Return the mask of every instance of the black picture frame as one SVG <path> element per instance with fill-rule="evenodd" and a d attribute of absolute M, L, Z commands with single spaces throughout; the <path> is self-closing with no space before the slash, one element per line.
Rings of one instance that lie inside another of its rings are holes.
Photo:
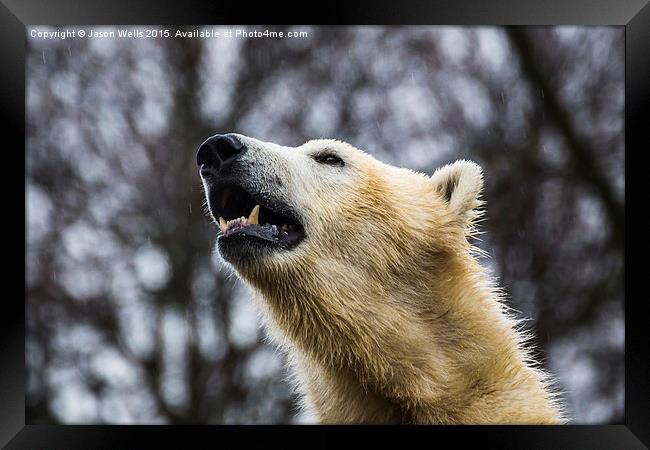
<path fill-rule="evenodd" d="M 209 1 L 115 1 L 111 2 L 63 0 L 3 0 L 0 4 L 0 42 L 3 66 L 0 71 L 4 157 L 10 156 L 2 175 L 3 197 L 6 212 L 4 277 L 10 286 L 17 285 L 25 274 L 25 263 L 18 264 L 10 245 L 19 246 L 17 236 L 25 232 L 25 181 L 21 176 L 25 168 L 24 150 L 25 132 L 25 73 L 26 25 L 189 24 L 261 23 L 266 24 L 395 24 L 470 25 L 616 25 L 625 27 L 626 76 L 625 113 L 626 163 L 626 261 L 643 250 L 629 245 L 631 235 L 642 236 L 640 232 L 631 230 L 634 224 L 629 214 L 634 182 L 642 166 L 633 163 L 648 147 L 648 125 L 650 94 L 650 6 L 646 0 L 514 0 L 485 2 L 464 0 L 379 2 L 374 1 L 310 3 L 299 9 L 295 4 L 283 12 L 274 2 L 260 4 Z M 639 268 L 627 263 L 625 274 L 625 387 L 625 423 L 621 425 L 586 426 L 528 426 L 384 427 L 255 427 L 191 426 L 182 427 L 132 426 L 62 426 L 25 424 L 25 336 L 24 303 L 8 289 L 3 290 L 0 336 L 0 444 L 12 449 L 23 448 L 71 449 L 136 447 L 136 442 L 159 443 L 181 447 L 217 446 L 231 438 L 242 440 L 274 436 L 288 444 L 287 433 L 300 433 L 318 443 L 335 442 L 327 438 L 331 432 L 345 434 L 354 432 L 383 440 L 398 437 L 428 438 L 432 444 L 442 439 L 455 445 L 472 443 L 493 448 L 608 448 L 624 449 L 645 448 L 650 444 L 650 374 L 647 344 L 650 340 L 643 308 L 646 295 L 632 296 L 633 280 Z"/>

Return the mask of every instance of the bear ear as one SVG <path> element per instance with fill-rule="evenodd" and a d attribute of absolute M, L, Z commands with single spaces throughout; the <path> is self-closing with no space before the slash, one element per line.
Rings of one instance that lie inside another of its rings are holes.
<path fill-rule="evenodd" d="M 460 160 L 449 164 L 437 170 L 430 178 L 433 183 L 436 191 L 449 206 L 450 210 L 466 225 L 470 225 L 480 214 L 478 208 L 484 203 L 479 199 L 483 185 L 482 167 L 472 161 Z"/>

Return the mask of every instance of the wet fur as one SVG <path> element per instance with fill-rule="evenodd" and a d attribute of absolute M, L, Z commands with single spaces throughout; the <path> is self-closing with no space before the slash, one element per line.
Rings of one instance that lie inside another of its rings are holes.
<path fill-rule="evenodd" d="M 484 268 L 476 261 L 477 250 L 468 243 L 480 216 L 482 177 L 479 166 L 462 160 L 429 176 L 385 165 L 347 144 L 329 140 L 307 142 L 301 151 L 327 146 L 340 150 L 351 167 L 345 186 L 334 190 L 329 180 L 312 179 L 308 187 L 286 163 L 273 164 L 282 152 L 266 152 L 262 143 L 255 154 L 267 171 L 275 169 L 289 196 L 297 195 L 310 201 L 294 200 L 307 219 L 307 239 L 298 248 L 285 254 L 235 266 L 238 275 L 253 288 L 269 332 L 289 356 L 296 383 L 304 396 L 304 407 L 311 409 L 321 423 L 536 424 L 563 423 L 564 415 L 546 376 L 531 359 L 526 335 L 502 301 L 502 294 Z"/>

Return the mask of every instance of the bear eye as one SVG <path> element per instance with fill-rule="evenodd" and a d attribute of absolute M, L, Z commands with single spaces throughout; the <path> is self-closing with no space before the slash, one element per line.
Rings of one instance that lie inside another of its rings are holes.
<path fill-rule="evenodd" d="M 344 164 L 343 160 L 334 154 L 325 152 L 326 153 L 321 153 L 314 156 L 315 161 L 320 163 L 325 164 L 336 166 L 343 166 Z"/>

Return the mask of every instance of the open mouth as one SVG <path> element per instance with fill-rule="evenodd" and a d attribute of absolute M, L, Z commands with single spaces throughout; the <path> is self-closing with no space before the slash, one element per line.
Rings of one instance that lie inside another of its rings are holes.
<path fill-rule="evenodd" d="M 291 209 L 284 205 L 254 197 L 239 186 L 233 185 L 225 185 L 223 186 L 213 186 L 210 193 L 210 207 L 213 215 L 218 222 L 220 230 L 219 239 L 233 242 L 238 240 L 255 241 L 262 244 L 288 249 L 298 244 L 305 236 L 304 228 Z"/>

